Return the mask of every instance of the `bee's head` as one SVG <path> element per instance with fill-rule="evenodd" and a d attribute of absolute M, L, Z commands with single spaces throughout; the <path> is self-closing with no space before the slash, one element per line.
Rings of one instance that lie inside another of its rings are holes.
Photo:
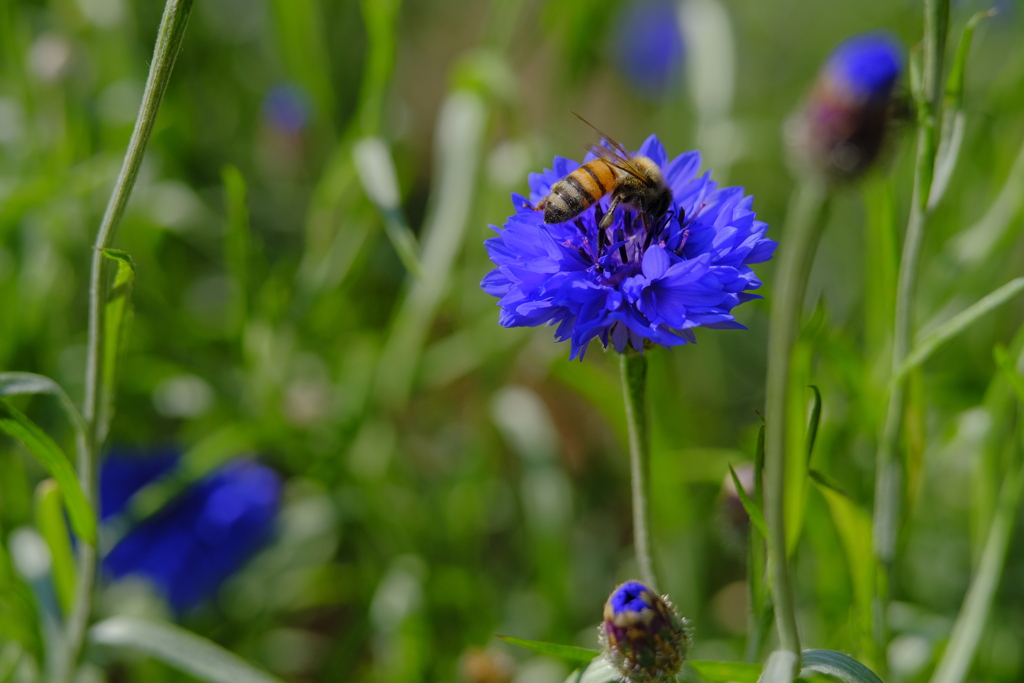
<path fill-rule="evenodd" d="M 651 191 L 646 198 L 647 200 L 644 209 L 655 218 L 659 218 L 665 214 L 671 206 L 673 196 L 671 190 L 666 186 L 662 184 Z"/>

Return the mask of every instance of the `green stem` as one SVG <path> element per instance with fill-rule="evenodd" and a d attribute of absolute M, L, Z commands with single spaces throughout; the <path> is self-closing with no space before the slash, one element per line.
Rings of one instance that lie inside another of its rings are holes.
<path fill-rule="evenodd" d="M 648 586 L 656 590 L 650 542 L 649 509 L 649 435 L 647 421 L 646 388 L 647 358 L 631 348 L 619 356 L 628 430 L 629 442 L 635 554 L 642 581 Z"/>
<path fill-rule="evenodd" d="M 158 111 L 183 39 L 193 0 L 167 0 L 161 21 L 142 101 L 125 157 L 97 234 L 92 255 L 89 296 L 88 341 L 83 416 L 87 425 L 86 443 L 79 445 L 78 474 L 84 490 L 96 509 L 98 453 L 106 436 L 108 426 L 98 419 L 102 388 L 103 334 L 102 318 L 107 291 L 106 262 L 103 252 L 110 244 L 123 215 L 142 164 L 144 153 L 155 123 Z M 80 546 L 78 577 L 74 602 L 67 626 L 66 649 L 53 670 L 53 680 L 60 682 L 72 680 L 83 642 L 91 608 L 93 583 L 96 567 L 96 550 L 83 542 Z"/>
<path fill-rule="evenodd" d="M 924 61 L 919 89 L 915 96 L 918 113 L 918 142 L 912 203 L 898 274 L 892 354 L 892 373 L 899 371 L 910 349 L 913 312 L 913 302 L 920 251 L 928 215 L 928 201 L 934 170 L 937 148 L 936 135 L 942 98 L 942 66 L 949 11 L 949 0 L 925 0 L 925 16 Z M 877 455 L 874 525 L 874 549 L 888 576 L 890 585 L 900 517 L 902 481 L 902 468 L 898 455 L 898 443 L 905 402 L 905 377 L 900 377 L 892 385 Z M 881 596 L 883 611 L 886 596 Z"/>
<path fill-rule="evenodd" d="M 800 646 L 795 609 L 795 600 L 787 563 L 786 530 L 784 516 L 784 490 L 787 444 L 794 436 L 786 434 L 786 399 L 788 395 L 789 371 L 792 348 L 798 336 L 801 312 L 811 265 L 822 230 L 822 217 L 828 195 L 824 186 L 818 179 L 804 178 L 795 193 L 788 212 L 786 228 L 781 243 L 770 318 L 766 398 L 765 477 L 764 498 L 771 593 L 781 648 L 797 655 L 799 661 Z"/>

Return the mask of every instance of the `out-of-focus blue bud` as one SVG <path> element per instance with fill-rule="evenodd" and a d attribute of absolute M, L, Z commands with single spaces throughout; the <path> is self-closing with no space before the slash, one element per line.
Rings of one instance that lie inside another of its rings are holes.
<path fill-rule="evenodd" d="M 302 90 L 296 86 L 288 84 L 282 84 L 271 88 L 264 97 L 262 112 L 264 122 L 273 130 L 289 135 L 297 135 L 302 132 L 308 122 L 310 114 L 310 104 L 308 98 Z"/>
<path fill-rule="evenodd" d="M 670 0 L 635 0 L 624 7 L 617 22 L 612 39 L 612 52 L 616 65 L 633 86 L 644 95 L 658 97 L 668 92 L 681 77 L 684 57 L 684 43 L 677 16 L 676 5 Z"/>
<path fill-rule="evenodd" d="M 805 107 L 790 123 L 788 141 L 805 164 L 833 178 L 852 178 L 863 172 L 875 161 L 882 147 L 892 111 L 892 95 L 903 68 L 902 46 L 886 33 L 872 32 L 852 37 L 836 48 L 821 70 Z"/>
<path fill-rule="evenodd" d="M 157 512 L 129 530 L 104 559 L 103 566 L 109 576 L 118 579 L 130 574 L 141 575 L 152 582 L 177 612 L 185 611 L 214 593 L 223 581 L 240 567 L 270 539 L 279 506 L 282 486 L 280 478 L 274 471 L 249 459 L 238 459 L 223 466 L 192 486 Z M 150 458 L 113 453 L 105 462 L 101 474 L 101 506 L 105 518 L 122 510 L 136 491 L 173 468 L 178 457 L 174 452 L 162 452 Z"/>
<path fill-rule="evenodd" d="M 680 617 L 670 602 L 640 582 L 628 580 L 613 591 L 604 607 L 604 620 L 600 628 L 600 639 L 606 656 L 625 681 L 632 683 L 647 683 L 671 679 L 680 669 L 690 648 L 690 637 L 687 621 Z"/>

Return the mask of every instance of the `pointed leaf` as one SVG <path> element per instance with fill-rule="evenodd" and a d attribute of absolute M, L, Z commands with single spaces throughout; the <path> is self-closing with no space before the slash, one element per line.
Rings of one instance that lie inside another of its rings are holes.
<path fill-rule="evenodd" d="M 742 662 L 694 661 L 688 659 L 687 664 L 693 669 L 705 680 L 714 683 L 757 683 L 763 668 L 757 664 Z"/>
<path fill-rule="evenodd" d="M 969 327 L 981 317 L 1009 300 L 1024 290 L 1024 277 L 1019 277 L 997 289 L 941 325 L 923 339 L 913 348 L 891 380 L 890 387 L 898 382 L 911 370 L 922 364 L 941 346 Z"/>
<path fill-rule="evenodd" d="M 62 491 L 72 526 L 79 537 L 91 545 L 96 545 L 96 518 L 91 506 L 86 498 L 70 462 L 62 450 L 48 435 L 26 416 L 4 400 L 0 400 L 0 429 L 23 443 L 31 454 L 38 460 L 57 482 Z"/>
<path fill-rule="evenodd" d="M 882 683 L 881 679 L 866 666 L 849 656 L 836 651 L 817 649 L 813 650 L 805 650 L 802 654 L 801 660 L 804 668 L 835 677 L 847 683 Z"/>
<path fill-rule="evenodd" d="M 813 392 L 814 396 L 807 431 L 807 462 L 809 466 L 813 452 L 820 420 L 822 405 L 821 393 L 816 385 L 808 385 Z"/>
<path fill-rule="evenodd" d="M 85 425 L 84 420 L 77 408 L 60 385 L 50 378 L 39 374 L 24 372 L 6 372 L 0 374 L 0 397 L 29 394 L 49 394 L 57 398 L 66 415 L 74 428 L 83 435 L 85 434 Z"/>
<path fill-rule="evenodd" d="M 529 640 L 508 636 L 498 635 L 497 637 L 511 644 L 531 650 L 535 652 L 576 662 L 589 663 L 601 654 L 599 651 L 580 647 L 539 641 Z"/>
<path fill-rule="evenodd" d="M 809 475 L 818 485 L 829 489 L 845 497 L 849 498 L 849 494 L 832 478 L 826 474 L 817 470 L 809 470 Z"/>
<path fill-rule="evenodd" d="M 116 262 L 116 272 L 104 311 L 103 366 L 102 394 L 97 422 L 98 442 L 103 442 L 113 415 L 117 359 L 127 334 L 126 329 L 131 313 L 130 306 L 132 287 L 135 277 L 134 264 L 130 256 L 124 251 L 109 248 L 103 250 L 104 256 Z"/>
<path fill-rule="evenodd" d="M 74 556 L 62 506 L 62 499 L 59 487 L 53 479 L 45 479 L 36 487 L 35 504 L 35 519 L 37 528 L 49 547 L 51 558 L 51 571 L 55 592 L 64 615 L 70 614 L 74 597 L 76 570 Z"/>
<path fill-rule="evenodd" d="M 408 271 L 418 278 L 422 277 L 423 272 L 419 256 L 419 246 L 415 236 L 408 224 L 401 209 L 397 175 L 387 142 L 378 137 L 367 137 L 355 142 L 352 149 L 354 163 L 365 192 L 378 209 L 384 219 L 385 231 L 396 252 Z"/>
<path fill-rule="evenodd" d="M 962 144 L 966 119 L 963 106 L 964 84 L 967 58 L 975 30 L 980 20 L 993 15 L 994 9 L 976 13 L 965 25 L 946 85 L 945 102 L 941 135 L 935 163 L 935 170 L 928 203 L 929 211 L 936 206 L 944 194 L 956 165 Z"/>
<path fill-rule="evenodd" d="M 89 632 L 89 638 L 93 643 L 130 650 L 151 656 L 185 673 L 211 683 L 281 683 L 279 679 L 251 665 L 237 655 L 209 640 L 169 623 L 121 616 L 107 619 L 93 626 Z"/>
<path fill-rule="evenodd" d="M 752 523 L 763 537 L 767 537 L 767 530 L 763 514 L 761 510 L 748 495 L 730 463 L 729 471 L 739 499 L 744 509 L 747 513 Z"/>

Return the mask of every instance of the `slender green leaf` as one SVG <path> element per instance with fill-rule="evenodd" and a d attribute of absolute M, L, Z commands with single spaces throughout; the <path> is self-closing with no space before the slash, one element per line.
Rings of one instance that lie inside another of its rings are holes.
<path fill-rule="evenodd" d="M 64 614 L 70 613 L 73 601 L 76 576 L 75 560 L 63 511 L 60 489 L 54 479 L 45 479 L 36 487 L 35 510 L 36 526 L 49 547 L 51 558 L 51 571 L 56 595 Z"/>
<path fill-rule="evenodd" d="M 796 653 L 788 650 L 776 650 L 769 655 L 761 675 L 758 679 L 758 683 L 790 683 L 794 680 L 799 659 Z"/>
<path fill-rule="evenodd" d="M 509 636 L 498 635 L 499 638 L 511 644 L 543 654 L 556 657 L 575 662 L 588 663 L 601 654 L 599 651 L 581 647 L 523 639 Z"/>
<path fill-rule="evenodd" d="M 57 482 L 62 491 L 72 526 L 78 536 L 90 545 L 94 545 L 96 541 L 96 519 L 91 506 L 85 496 L 70 462 L 62 450 L 48 435 L 26 416 L 4 400 L 0 400 L 0 429 L 23 443 L 32 455 L 38 460 Z"/>
<path fill-rule="evenodd" d="M 989 529 L 981 558 L 953 627 L 947 647 L 931 679 L 931 683 L 960 683 L 966 678 L 988 619 L 994 595 L 1002 577 L 1010 540 L 1013 534 L 1024 488 L 1024 466 L 1018 447 L 1015 451 L 1013 471 L 1008 473 L 999 494 L 999 501 Z M 1024 406 L 1024 398 L 1019 387 L 1021 378 L 1006 353 L 996 353 L 1000 368 L 1018 394 L 1018 399 Z"/>
<path fill-rule="evenodd" d="M 809 467 L 812 456 L 820 421 L 822 405 L 821 393 L 816 385 L 808 385 L 813 392 L 814 396 L 807 429 L 807 462 Z"/>
<path fill-rule="evenodd" d="M 693 669 L 704 679 L 713 683 L 757 683 L 762 670 L 761 665 L 743 662 L 728 662 L 688 660 L 686 664 Z"/>
<path fill-rule="evenodd" d="M 737 495 L 743 507 L 754 526 L 763 537 L 767 535 L 767 529 L 763 515 L 761 510 L 748 495 L 731 464 L 729 464 L 729 471 L 736 490 Z"/>
<path fill-rule="evenodd" d="M 836 651 L 819 649 L 803 651 L 801 658 L 803 667 L 821 673 L 835 677 L 847 683 L 882 683 L 881 679 L 866 666 L 849 656 Z"/>
<path fill-rule="evenodd" d="M 354 163 L 365 192 L 380 212 L 384 220 L 386 233 L 392 245 L 406 269 L 416 277 L 422 277 L 423 271 L 418 255 L 419 247 L 415 236 L 409 227 L 401 208 L 397 174 L 387 143 L 379 137 L 367 137 L 355 142 L 352 149 Z"/>
<path fill-rule="evenodd" d="M 933 209 L 941 199 L 945 192 L 957 162 L 962 144 L 966 118 L 964 112 L 964 85 L 967 59 L 975 30 L 980 20 L 993 15 L 994 9 L 976 13 L 966 24 L 946 83 L 945 102 L 940 140 L 935 163 L 935 172 L 929 198 L 928 206 L 929 210 Z"/>
<path fill-rule="evenodd" d="M 1020 402 L 1024 405 L 1024 378 L 1017 372 L 1014 360 L 1010 355 L 1006 348 L 1001 345 L 997 345 L 994 349 L 993 354 L 997 364 L 1003 376 L 1007 381 Z"/>
<path fill-rule="evenodd" d="M 1022 145 L 1015 159 L 1004 184 L 998 195 L 982 218 L 969 228 L 963 231 L 948 243 L 947 249 L 954 260 L 964 266 L 975 266 L 982 263 L 992 252 L 1010 233 L 1010 228 L 1018 224 L 1015 220 L 1020 214 L 1024 201 L 1024 192 L 1019 191 L 1024 184 L 1024 145 Z"/>
<path fill-rule="evenodd" d="M 835 487 L 814 478 L 827 503 L 832 519 L 843 546 L 854 594 L 854 605 L 857 618 L 855 623 L 859 632 L 862 654 L 873 652 L 873 612 L 876 589 L 877 565 L 873 543 L 871 516 Z"/>
<path fill-rule="evenodd" d="M 843 496 L 849 497 L 849 495 L 838 483 L 838 482 L 828 475 L 818 470 L 811 469 L 808 473 L 811 478 L 819 485 L 827 488 Z"/>
<path fill-rule="evenodd" d="M 0 397 L 29 394 L 48 394 L 56 397 L 72 425 L 80 434 L 85 435 L 85 424 L 80 412 L 62 388 L 51 378 L 33 373 L 23 372 L 6 372 L 0 374 Z"/>
<path fill-rule="evenodd" d="M 1014 297 L 1024 289 L 1024 277 L 1019 277 L 1000 287 L 938 327 L 918 343 L 909 353 L 891 380 L 891 387 L 903 379 L 908 372 L 922 364 L 940 347 L 966 329 L 983 316 Z"/>
<path fill-rule="evenodd" d="M 227 221 L 224 244 L 224 256 L 226 269 L 234 283 L 234 295 L 232 317 L 233 329 L 238 330 L 244 326 L 247 316 L 248 308 L 247 295 L 249 283 L 248 267 L 251 250 L 251 231 L 250 218 L 247 203 L 247 187 L 244 177 L 237 167 L 228 164 L 222 170 L 221 176 L 224 184 Z"/>
<path fill-rule="evenodd" d="M 103 358 L 103 380 L 97 431 L 100 444 L 105 438 L 113 415 L 117 364 L 118 357 L 127 336 L 127 329 L 131 314 L 131 296 L 135 275 L 134 264 L 130 256 L 124 251 L 108 248 L 103 250 L 104 256 L 116 262 L 116 272 L 104 311 Z"/>
<path fill-rule="evenodd" d="M 279 679 L 253 666 L 235 654 L 208 640 L 172 624 L 122 616 L 110 618 L 95 625 L 89 630 L 89 640 L 94 643 L 139 652 L 153 657 L 185 673 L 211 683 L 280 683 Z"/>

